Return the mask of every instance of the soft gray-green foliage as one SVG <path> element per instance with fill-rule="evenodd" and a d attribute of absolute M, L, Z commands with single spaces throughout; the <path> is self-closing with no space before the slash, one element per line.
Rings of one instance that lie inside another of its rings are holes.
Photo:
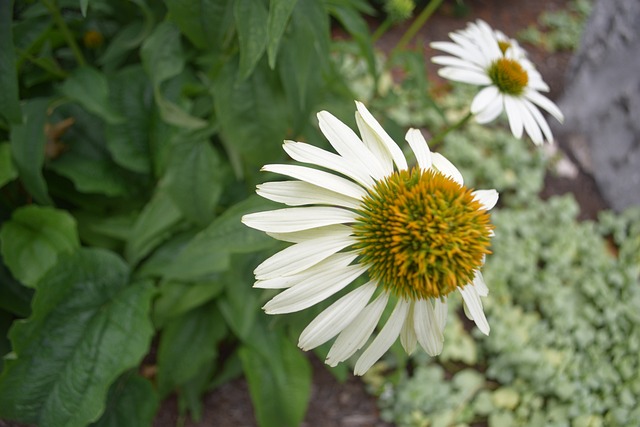
<path fill-rule="evenodd" d="M 487 338 L 472 330 L 473 341 L 463 328 L 449 324 L 445 341 L 445 352 L 437 359 L 419 361 L 413 377 L 402 379 L 395 389 L 388 386 L 381 400 L 384 417 L 393 420 L 400 426 L 446 425 L 486 420 L 490 426 L 621 426 L 638 425 L 640 414 L 637 398 L 640 391 L 640 313 L 639 261 L 640 233 L 640 209 L 630 210 L 620 216 L 605 213 L 598 223 L 577 221 L 578 206 L 570 195 L 545 201 L 533 200 L 527 209 L 506 208 L 492 214 L 497 231 L 493 246 L 494 254 L 488 258 L 484 271 L 491 295 L 483 301 L 492 330 Z M 469 378 L 461 388 L 458 378 L 462 373 Z M 466 343 L 466 352 L 459 351 L 460 343 Z M 478 356 L 464 358 L 464 353 Z"/>

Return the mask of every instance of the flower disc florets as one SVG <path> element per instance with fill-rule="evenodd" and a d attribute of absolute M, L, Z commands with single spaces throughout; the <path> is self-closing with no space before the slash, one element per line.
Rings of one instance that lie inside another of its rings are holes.
<path fill-rule="evenodd" d="M 409 171 L 399 171 L 378 182 L 363 202 L 354 229 L 358 249 L 362 257 L 362 262 L 369 265 L 369 274 L 387 290 L 399 297 L 411 300 L 442 297 L 471 282 L 477 269 L 482 265 L 484 255 L 489 253 L 491 226 L 488 213 L 473 196 L 471 191 L 447 176 L 435 171 L 414 168 Z"/>
<path fill-rule="evenodd" d="M 529 78 L 527 72 L 518 61 L 507 58 L 499 58 L 490 65 L 487 73 L 494 85 L 503 93 L 517 96 L 522 94 L 528 83 Z"/>

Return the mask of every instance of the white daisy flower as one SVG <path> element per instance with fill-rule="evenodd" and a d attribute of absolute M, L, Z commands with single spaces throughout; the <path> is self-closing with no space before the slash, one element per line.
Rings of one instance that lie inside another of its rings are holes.
<path fill-rule="evenodd" d="M 257 193 L 266 198 L 292 207 L 246 215 L 241 219 L 247 226 L 264 231 L 275 238 L 293 244 L 269 258 L 255 269 L 256 288 L 283 290 L 263 307 L 267 314 L 280 314 L 301 311 L 340 292 L 341 297 L 317 316 L 301 334 L 298 345 L 304 350 L 312 349 L 338 336 L 325 359 L 327 364 L 334 366 L 350 357 L 366 344 L 376 327 L 386 306 L 394 304 L 391 315 L 379 332 L 357 360 L 354 373 L 361 376 L 380 358 L 399 337 L 405 350 L 411 354 L 419 343 L 429 355 L 438 355 L 442 350 L 448 296 L 456 290 L 462 295 L 465 311 L 483 333 L 489 334 L 489 327 L 483 311 L 480 296 L 487 296 L 488 290 L 479 271 L 489 250 L 492 228 L 488 211 L 497 203 L 498 193 L 494 190 L 471 190 L 464 186 L 461 174 L 444 156 L 430 151 L 420 131 L 410 128 L 405 137 L 416 157 L 417 165 L 410 167 L 402 151 L 363 105 L 357 101 L 356 121 L 361 137 L 326 110 L 318 114 L 320 128 L 338 154 L 301 142 L 285 141 L 284 150 L 295 160 L 314 167 L 282 164 L 265 165 L 263 170 L 289 176 L 295 180 L 258 184 Z"/>
<path fill-rule="evenodd" d="M 539 92 L 548 92 L 549 88 L 517 42 L 498 31 L 493 30 L 485 21 L 479 21 L 468 24 L 466 29 L 448 34 L 453 42 L 432 42 L 430 46 L 454 56 L 437 56 L 432 58 L 432 62 L 445 66 L 438 71 L 440 76 L 452 80 L 476 85 L 485 86 L 475 97 L 471 105 L 471 111 L 477 122 L 482 124 L 490 122 L 497 118 L 504 110 L 507 115 L 511 131 L 515 137 L 521 138 L 524 130 L 537 145 L 541 144 L 545 141 L 553 142 L 553 136 L 546 120 L 538 108 L 544 109 L 562 123 L 564 118 L 558 107 Z"/>

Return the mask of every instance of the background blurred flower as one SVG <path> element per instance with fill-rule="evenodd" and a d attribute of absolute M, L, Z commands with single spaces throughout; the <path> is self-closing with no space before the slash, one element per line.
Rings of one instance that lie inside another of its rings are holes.
<path fill-rule="evenodd" d="M 462 176 L 455 166 L 439 153 L 431 153 L 419 129 L 410 129 L 405 136 L 417 159 L 417 166 L 410 168 L 400 148 L 361 103 L 357 103 L 356 120 L 362 140 L 349 128 L 326 110 L 318 114 L 320 128 L 338 154 L 332 153 L 302 142 L 285 141 L 284 149 L 294 160 L 331 170 L 349 178 L 305 166 L 289 165 L 265 165 L 263 170 L 290 176 L 294 181 L 270 182 L 259 185 L 257 192 L 265 198 L 295 207 L 246 215 L 242 219 L 247 226 L 266 232 L 274 238 L 295 244 L 270 257 L 255 269 L 256 288 L 285 289 L 265 305 L 264 310 L 269 314 L 289 313 L 303 310 L 336 294 L 367 272 L 369 280 L 347 293 L 313 320 L 301 334 L 298 345 L 305 350 L 313 349 L 338 335 L 327 357 L 326 363 L 333 366 L 347 359 L 364 346 L 376 327 L 386 306 L 395 304 L 389 319 L 356 363 L 355 374 L 362 375 L 385 353 L 399 336 L 406 353 L 413 353 L 418 342 L 430 356 L 442 352 L 448 294 L 457 290 L 461 293 L 467 315 L 485 335 L 490 332 L 479 297 L 487 295 L 488 290 L 479 271 L 489 250 L 492 231 L 488 211 L 497 203 L 498 195 L 495 190 L 472 191 L 464 186 Z"/>
<path fill-rule="evenodd" d="M 485 86 L 475 97 L 471 105 L 471 111 L 475 116 L 477 122 L 483 124 L 493 121 L 505 110 L 511 130 L 514 136 L 521 138 L 524 129 L 536 145 L 545 141 L 552 142 L 553 136 L 548 124 L 538 108 L 544 109 L 561 122 L 564 118 L 562 113 L 554 103 L 540 93 L 548 91 L 548 87 L 535 67 L 527 58 L 526 53 L 517 43 L 500 32 L 494 30 L 484 21 L 479 20 L 469 24 L 466 29 L 450 33 L 451 42 L 433 42 L 430 46 L 454 56 L 438 56 L 431 58 L 433 62 L 445 66 L 438 71 L 440 76 L 452 80 L 476 85 Z"/>

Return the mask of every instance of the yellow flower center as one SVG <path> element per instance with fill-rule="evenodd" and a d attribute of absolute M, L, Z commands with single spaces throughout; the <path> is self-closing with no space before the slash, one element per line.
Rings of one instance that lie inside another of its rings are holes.
<path fill-rule="evenodd" d="M 500 58 L 492 63 L 488 69 L 488 74 L 494 85 L 503 93 L 511 95 L 521 95 L 528 84 L 528 75 L 527 73 L 518 61 L 507 58 Z"/>
<path fill-rule="evenodd" d="M 470 190 L 441 173 L 414 168 L 409 171 L 396 172 L 376 184 L 363 201 L 354 228 L 354 234 L 358 242 L 355 247 L 361 255 L 361 262 L 369 266 L 369 275 L 388 291 L 399 297 L 413 300 L 442 297 L 471 282 L 477 269 L 482 265 L 484 255 L 489 253 L 491 224 L 489 214 L 473 196 Z"/>

